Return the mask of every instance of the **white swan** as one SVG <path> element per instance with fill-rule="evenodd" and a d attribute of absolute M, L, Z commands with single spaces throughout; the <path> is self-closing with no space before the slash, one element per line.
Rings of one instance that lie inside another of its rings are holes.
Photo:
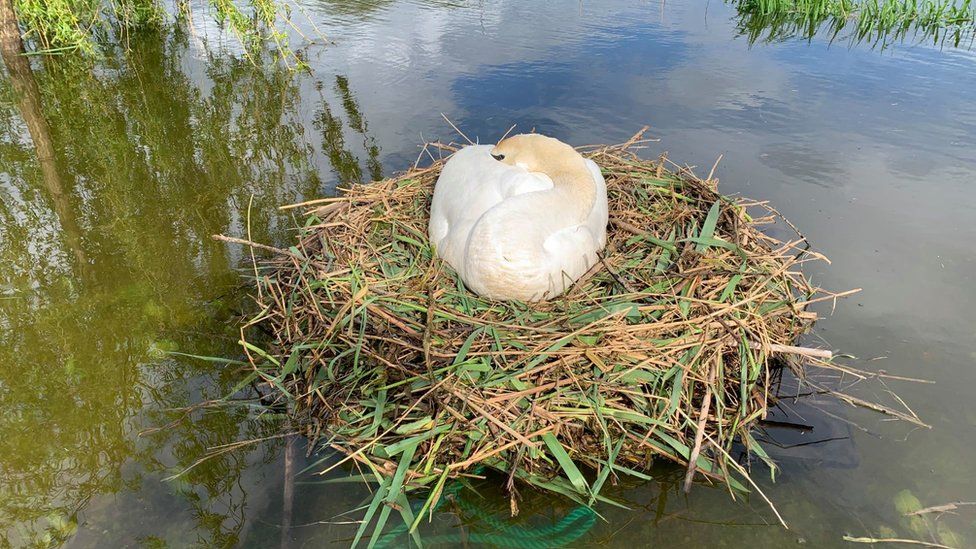
<path fill-rule="evenodd" d="M 467 287 L 478 294 L 494 299 L 534 301 L 550 299 L 561 294 L 599 260 L 597 254 L 605 246 L 608 209 L 605 180 L 594 161 L 585 159 L 570 146 L 555 139 L 536 134 L 523 134 L 504 139 L 496 145 L 472 145 L 459 150 L 446 163 L 436 184 L 432 200 L 429 236 L 437 254 L 456 270 Z"/>

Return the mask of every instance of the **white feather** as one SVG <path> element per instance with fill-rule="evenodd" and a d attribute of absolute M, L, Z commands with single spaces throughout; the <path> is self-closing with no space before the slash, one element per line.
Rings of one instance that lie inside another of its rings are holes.
<path fill-rule="evenodd" d="M 548 176 L 497 161 L 490 154 L 492 147 L 487 145 L 473 145 L 460 150 L 447 162 L 437 182 L 432 202 L 429 235 L 438 255 L 454 268 L 471 290 L 491 298 L 533 300 L 552 298 L 562 293 L 598 260 L 597 253 L 605 246 L 608 211 L 605 182 L 597 165 L 590 160 L 585 161 L 595 184 L 596 200 L 586 219 L 574 219 L 565 194 L 553 191 L 553 182 Z"/>

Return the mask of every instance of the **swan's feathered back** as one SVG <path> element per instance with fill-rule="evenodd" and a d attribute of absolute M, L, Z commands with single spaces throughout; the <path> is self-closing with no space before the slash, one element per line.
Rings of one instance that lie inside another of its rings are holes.
<path fill-rule="evenodd" d="M 597 261 L 596 254 L 606 243 L 607 204 L 605 183 L 597 165 L 588 159 L 571 175 L 559 171 L 559 165 L 547 167 L 554 177 L 498 161 L 491 156 L 493 146 L 473 145 L 460 150 L 447 162 L 437 182 L 432 202 L 429 235 L 438 255 L 455 268 L 467 286 L 475 292 L 492 298 L 532 300 L 547 299 L 560 294 Z M 593 185 L 585 190 L 594 198 L 583 213 L 579 204 L 579 193 L 567 192 L 566 177 L 574 177 L 577 184 Z"/>

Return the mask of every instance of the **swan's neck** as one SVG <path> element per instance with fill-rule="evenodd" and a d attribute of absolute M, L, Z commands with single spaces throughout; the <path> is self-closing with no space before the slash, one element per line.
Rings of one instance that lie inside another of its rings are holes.
<path fill-rule="evenodd" d="M 535 170 L 546 174 L 553 182 L 553 192 L 565 196 L 567 201 L 574 212 L 578 212 L 581 218 L 589 215 L 596 201 L 596 185 L 592 175 L 583 158 L 573 151 L 573 155 L 560 155 L 545 162 Z"/>

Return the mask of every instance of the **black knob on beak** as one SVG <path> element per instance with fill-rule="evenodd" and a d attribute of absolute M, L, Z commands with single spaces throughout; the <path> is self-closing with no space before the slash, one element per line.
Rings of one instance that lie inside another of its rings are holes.
<path fill-rule="evenodd" d="M 491 155 L 494 159 L 498 161 L 502 161 L 505 157 L 505 155 L 501 154 L 491 154 Z"/>

